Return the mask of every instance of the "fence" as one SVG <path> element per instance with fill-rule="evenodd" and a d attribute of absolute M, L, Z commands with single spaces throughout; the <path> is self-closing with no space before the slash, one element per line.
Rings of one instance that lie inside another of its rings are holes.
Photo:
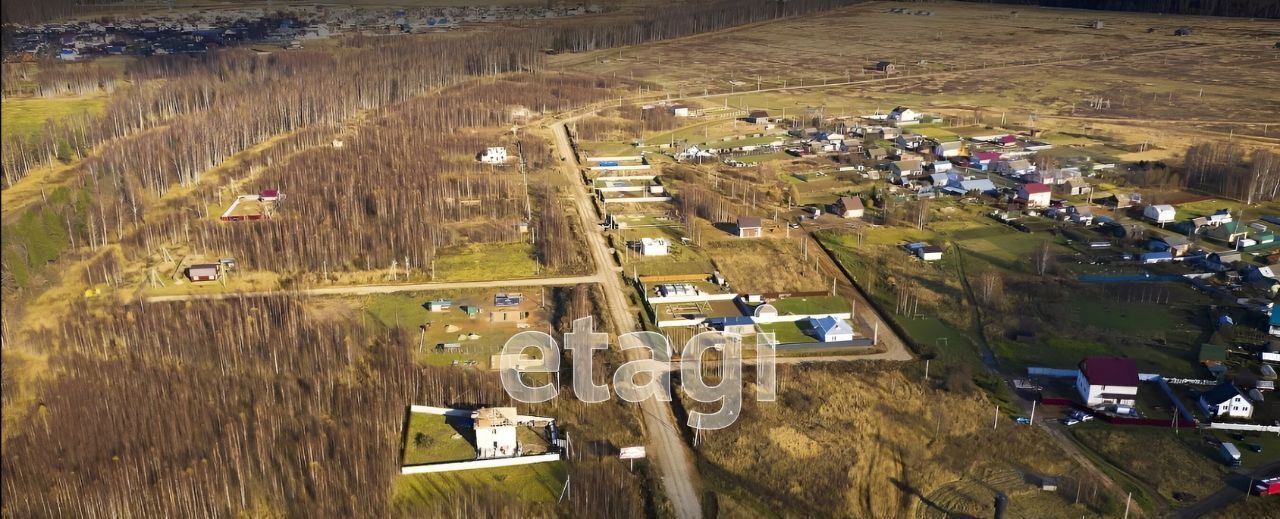
<path fill-rule="evenodd" d="M 533 464 L 560 460 L 559 453 L 504 458 L 438 463 L 408 466 L 401 467 L 401 474 L 407 475 L 412 474 L 420 474 L 492 468 Z"/>
<path fill-rule="evenodd" d="M 1134 418 L 1128 418 L 1099 413 L 1095 413 L 1092 409 L 1079 402 L 1070 399 L 1047 397 L 1042 397 L 1040 401 L 1041 405 L 1050 406 L 1066 406 L 1092 414 L 1107 423 L 1117 425 L 1127 425 L 1161 427 L 1175 427 L 1174 419 Z M 1193 428 L 1199 424 L 1194 420 L 1179 419 L 1176 423 L 1176 427 Z"/>
<path fill-rule="evenodd" d="M 1073 378 L 1079 376 L 1079 371 L 1072 369 L 1063 369 L 1032 366 L 1027 367 L 1027 372 L 1029 376 L 1043 376 L 1052 377 Z"/>
<path fill-rule="evenodd" d="M 1242 424 L 1228 423 L 1212 422 L 1205 426 L 1210 429 L 1229 430 L 1250 431 L 1273 432 L 1280 434 L 1280 426 L 1270 426 L 1250 424 Z"/>

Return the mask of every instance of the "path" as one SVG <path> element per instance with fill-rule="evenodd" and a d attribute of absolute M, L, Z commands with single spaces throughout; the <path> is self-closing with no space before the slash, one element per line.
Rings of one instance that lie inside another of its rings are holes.
<path fill-rule="evenodd" d="M 359 295 L 438 290 L 498 288 L 535 286 L 561 286 L 600 282 L 599 274 L 585 276 L 494 280 L 488 281 L 434 282 L 410 284 L 353 285 L 292 290 L 278 290 L 247 292 L 220 292 L 216 293 L 155 296 L 144 297 L 143 301 L 150 303 L 201 300 L 217 300 L 244 297 L 256 297 L 286 295 L 320 296 L 335 295 Z"/>
<path fill-rule="evenodd" d="M 670 407 L 653 397 L 640 403 L 649 454 L 654 461 L 664 493 L 672 505 L 674 514 L 677 518 L 698 519 L 702 514 L 695 483 L 696 475 Z M 591 195 L 586 189 L 580 177 L 577 156 L 570 143 L 565 123 L 575 118 L 556 121 L 551 126 L 559 154 L 563 157 L 562 168 L 572 190 L 581 225 L 585 233 L 596 269 L 596 276 L 600 281 L 610 316 L 619 333 L 640 329 L 636 317 L 631 311 L 624 296 L 625 292 L 619 276 L 614 270 L 606 242 L 599 229 Z M 627 350 L 628 360 L 638 360 L 640 354 L 637 349 Z"/>

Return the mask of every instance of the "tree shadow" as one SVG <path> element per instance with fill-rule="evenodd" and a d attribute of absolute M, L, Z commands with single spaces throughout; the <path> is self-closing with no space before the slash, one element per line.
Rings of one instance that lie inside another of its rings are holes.
<path fill-rule="evenodd" d="M 952 511 L 947 509 L 935 502 L 930 500 L 916 489 L 906 482 L 896 479 L 892 479 L 891 482 L 907 495 L 916 497 L 922 503 L 928 507 L 944 514 L 951 519 L 978 519 L 977 517 L 970 515 Z"/>

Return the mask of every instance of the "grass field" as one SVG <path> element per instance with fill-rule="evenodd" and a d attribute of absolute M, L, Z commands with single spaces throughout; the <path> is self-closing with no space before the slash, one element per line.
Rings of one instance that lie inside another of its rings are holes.
<path fill-rule="evenodd" d="M 706 249 L 717 267 L 737 292 L 748 293 L 825 290 L 830 287 L 831 279 L 822 279 L 821 275 L 811 270 L 814 257 L 810 255 L 809 264 L 805 263 L 805 252 L 800 243 L 801 237 L 797 236 L 790 239 L 780 237 L 754 240 L 730 239 L 712 241 L 705 244 Z M 808 255 L 818 254 L 818 250 L 809 250 Z"/>
<path fill-rule="evenodd" d="M 434 263 L 435 281 L 469 281 L 530 278 L 542 275 L 542 270 L 534 255 L 534 248 L 531 244 L 523 242 L 493 244 L 473 244 L 458 246 L 440 250 Z"/>
<path fill-rule="evenodd" d="M 101 111 L 106 103 L 107 97 L 103 95 L 91 96 L 37 98 L 7 98 L 2 103 L 2 123 L 0 132 L 5 140 L 14 135 L 29 135 L 40 131 L 48 120 L 58 121 L 72 115 L 83 113 L 95 113 Z"/>
<path fill-rule="evenodd" d="M 540 292 L 535 289 L 523 292 L 526 302 L 517 308 L 529 314 L 522 322 L 493 322 L 490 315 L 493 310 L 493 294 L 499 290 L 464 292 L 454 291 L 378 294 L 365 297 L 362 304 L 369 316 L 384 326 L 397 326 L 410 331 L 420 342 L 419 349 L 414 352 L 415 359 L 422 364 L 442 366 L 469 363 L 479 369 L 489 369 L 491 358 L 512 335 L 527 329 L 546 330 L 546 312 L 537 307 Z M 439 299 L 452 300 L 453 307 L 445 311 L 430 312 L 425 307 L 426 302 Z M 476 306 L 482 310 L 477 316 L 469 316 L 462 311 L 462 306 Z M 459 344 L 459 347 L 438 351 L 435 346 L 442 344 Z M 418 331 L 421 326 L 427 326 L 425 333 Z"/>
<path fill-rule="evenodd" d="M 1203 449 L 1192 447 L 1200 438 L 1194 431 L 1185 431 L 1176 436 L 1172 429 L 1149 427 L 1116 427 L 1091 421 L 1071 427 L 1069 431 L 1075 438 L 1115 466 L 1140 480 L 1166 500 L 1175 501 L 1174 493 L 1185 493 L 1199 497 L 1207 496 L 1222 485 L 1221 478 L 1226 468 L 1207 457 Z"/>
<path fill-rule="evenodd" d="M 468 460 L 475 458 L 475 448 L 467 437 L 466 423 L 454 428 L 445 416 L 417 413 L 410 413 L 405 442 L 403 464 L 407 465 Z"/>
<path fill-rule="evenodd" d="M 536 503 L 553 503 L 561 492 L 567 471 L 563 461 L 519 466 L 428 474 L 396 476 L 395 501 L 439 502 L 448 496 L 468 492 L 492 492 L 507 493 L 527 502 Z"/>
<path fill-rule="evenodd" d="M 767 333 L 774 333 L 776 341 L 780 344 L 797 343 L 815 343 L 819 341 L 805 332 L 800 321 L 795 322 L 784 322 L 765 324 L 759 325 L 760 330 Z"/>

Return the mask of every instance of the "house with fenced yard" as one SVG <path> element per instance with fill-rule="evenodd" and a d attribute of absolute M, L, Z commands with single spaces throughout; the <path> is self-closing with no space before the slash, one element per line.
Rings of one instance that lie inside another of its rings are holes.
<path fill-rule="evenodd" d="M 1129 406 L 1135 405 L 1138 391 L 1139 378 L 1136 362 L 1132 359 L 1113 357 L 1089 357 L 1080 362 L 1076 382 L 1076 386 L 1085 404 L 1091 407 L 1109 404 Z"/>
<path fill-rule="evenodd" d="M 852 326 L 844 320 L 831 316 L 826 316 L 818 318 L 810 318 L 810 324 L 816 337 L 823 342 L 840 342 L 853 340 L 854 336 L 854 332 Z"/>

